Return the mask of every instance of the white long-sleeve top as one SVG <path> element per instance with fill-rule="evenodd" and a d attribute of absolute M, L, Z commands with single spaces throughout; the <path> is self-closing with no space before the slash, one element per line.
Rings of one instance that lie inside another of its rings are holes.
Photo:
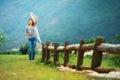
<path fill-rule="evenodd" d="M 33 20 L 35 24 L 33 27 L 29 27 L 27 26 L 26 30 L 30 31 L 31 35 L 30 33 L 29 38 L 36 37 L 39 43 L 40 42 L 41 44 L 41 41 L 38 30 L 37 26 L 38 18 L 35 14 L 31 13 L 30 12 L 30 16 Z"/>
<path fill-rule="evenodd" d="M 41 43 L 40 37 L 38 31 L 37 26 L 35 25 L 31 27 L 27 26 L 26 28 L 26 32 L 29 32 L 31 34 L 27 36 L 29 37 L 27 38 L 32 38 L 36 37 L 39 43 L 40 42 Z"/>

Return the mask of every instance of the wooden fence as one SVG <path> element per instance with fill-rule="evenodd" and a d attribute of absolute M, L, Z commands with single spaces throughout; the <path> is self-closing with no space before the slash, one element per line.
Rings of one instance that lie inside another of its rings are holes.
<path fill-rule="evenodd" d="M 108 72 L 113 70 L 115 69 L 108 69 L 100 68 L 102 60 L 103 52 L 107 52 L 111 54 L 120 54 L 120 44 L 113 44 L 105 43 L 105 39 L 102 37 L 98 37 L 97 36 L 96 41 L 95 43 L 88 44 L 87 45 L 83 39 L 82 41 L 81 39 L 80 44 L 71 44 L 70 46 L 69 42 L 65 42 L 63 46 L 62 44 L 62 46 L 57 43 L 52 43 L 52 44 L 48 42 L 42 44 L 42 61 L 46 62 L 50 62 L 50 55 L 52 51 L 54 55 L 54 61 L 53 59 L 54 64 L 58 65 L 60 64 L 59 61 L 59 52 L 64 52 L 64 61 L 63 65 L 66 66 L 67 66 L 78 69 L 78 70 L 85 69 L 90 69 L 94 70 L 98 72 Z M 84 52 L 87 50 L 93 50 L 92 60 L 91 65 L 92 66 L 88 67 L 83 66 Z M 76 51 L 78 54 L 77 59 L 77 61 L 76 65 L 69 65 L 69 55 L 71 52 L 72 51 Z"/>

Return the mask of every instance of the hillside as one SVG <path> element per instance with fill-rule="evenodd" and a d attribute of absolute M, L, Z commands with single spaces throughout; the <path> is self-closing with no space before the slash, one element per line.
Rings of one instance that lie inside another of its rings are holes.
<path fill-rule="evenodd" d="M 27 58 L 29 57 L 26 55 L 0 55 L 0 80 L 63 80 L 67 78 L 67 79 L 72 80 L 82 80 L 80 79 L 85 80 L 87 80 L 87 77 L 85 75 L 81 74 L 75 74 L 68 72 L 61 72 L 56 69 L 56 66 L 52 65 L 45 65 L 45 64 L 40 62 L 40 55 L 38 55 L 36 56 L 36 60 L 34 61 L 29 61 Z"/>
<path fill-rule="evenodd" d="M 86 39 L 91 37 L 102 36 L 107 38 L 108 39 L 112 39 L 118 33 L 120 33 L 119 31 L 120 29 L 120 7 L 119 2 L 120 4 L 120 0 L 91 0 L 93 1 L 87 0 L 52 0 L 48 1 L 44 0 L 33 0 L 35 1 L 29 0 L 30 1 L 23 0 L 25 1 L 17 0 L 0 0 L 0 27 L 7 35 L 9 39 L 9 40 L 6 45 L 0 48 L 0 50 L 10 49 L 12 48 L 19 47 L 19 46 L 22 42 L 27 41 L 26 37 L 25 36 L 25 29 L 27 25 L 27 21 L 29 17 L 29 12 L 33 12 L 39 17 L 38 26 L 41 38 L 43 42 L 49 40 L 47 41 L 57 42 L 55 41 L 62 43 L 67 40 L 71 42 L 72 43 L 77 43 L 82 39 Z"/>
<path fill-rule="evenodd" d="M 105 76 L 106 75 L 108 74 L 97 74 L 100 76 L 104 76 L 104 77 L 98 78 L 100 79 L 93 77 L 94 78 L 86 76 L 87 75 L 85 71 L 85 70 L 80 70 L 76 72 L 72 72 L 75 71 L 75 70 L 70 71 L 66 70 L 68 71 L 66 73 L 65 68 L 62 68 L 63 69 L 64 69 L 63 71 L 59 71 L 58 68 L 58 66 L 56 66 L 53 64 L 46 64 L 42 62 L 41 61 L 41 55 L 36 55 L 36 57 L 34 61 L 29 61 L 28 59 L 28 55 L 9 55 L 5 54 L 7 55 L 0 55 L 0 80 L 65 80 L 65 79 L 69 80 L 119 80 L 117 76 L 116 78 L 117 79 L 112 79 L 115 78 L 112 76 L 119 75 L 117 74 L 113 74 L 111 77 L 113 78 L 111 78 L 107 76 L 107 78 L 109 78 L 110 79 L 105 79 Z M 104 55 L 102 65 L 103 68 L 112 68 L 120 70 L 120 67 L 114 64 L 110 58 L 110 55 Z M 84 61 L 83 65 L 86 66 L 90 66 L 91 62 L 91 60 L 92 56 L 86 56 L 84 57 Z M 70 54 L 70 63 L 72 63 L 76 64 L 77 55 L 73 54 Z M 63 55 L 62 55 L 59 57 L 61 62 L 63 62 Z M 88 70 L 86 71 L 90 72 L 90 70 Z M 120 59 L 117 56 L 118 60 Z M 53 58 L 50 59 L 53 61 Z M 65 67 L 67 68 L 67 69 L 69 68 Z"/>

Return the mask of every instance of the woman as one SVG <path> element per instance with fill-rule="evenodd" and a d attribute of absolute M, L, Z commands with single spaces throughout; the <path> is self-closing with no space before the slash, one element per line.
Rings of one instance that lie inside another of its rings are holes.
<path fill-rule="evenodd" d="M 37 26 L 37 20 L 38 20 L 37 16 L 36 16 L 32 13 L 30 13 L 31 18 L 28 20 L 28 25 L 26 29 L 26 33 L 28 37 L 28 46 L 29 50 L 28 48 L 29 52 L 29 60 L 34 60 L 35 56 L 35 51 L 37 39 L 40 44 L 41 42 L 38 31 Z"/>

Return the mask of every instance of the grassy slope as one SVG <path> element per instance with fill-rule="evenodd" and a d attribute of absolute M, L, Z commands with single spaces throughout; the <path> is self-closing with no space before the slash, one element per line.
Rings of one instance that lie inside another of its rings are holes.
<path fill-rule="evenodd" d="M 61 72 L 55 69 L 56 68 L 50 65 L 44 65 L 44 63 L 40 63 L 40 57 L 41 56 L 37 55 L 35 61 L 30 61 L 28 60 L 28 56 L 26 55 L 0 55 L 0 80 L 66 80 L 64 79 L 69 80 L 86 80 L 86 77 L 83 75 L 78 74 L 74 74 L 66 72 Z"/>
<path fill-rule="evenodd" d="M 57 70 L 55 66 L 51 64 L 49 65 L 45 65 L 44 63 L 40 62 L 41 55 L 36 55 L 36 57 L 35 61 L 30 61 L 28 60 L 28 56 L 26 55 L 0 55 L 0 80 L 66 80 L 64 79 L 69 80 L 88 80 L 88 78 L 84 75 L 80 74 L 76 74 L 65 72 L 61 72 Z M 120 70 L 120 67 L 118 67 L 112 64 L 106 56 L 103 56 L 103 59 L 101 67 L 106 68 L 114 68 Z M 82 65 L 89 66 L 90 66 L 91 62 L 91 56 L 85 56 L 84 60 L 84 64 Z M 70 63 L 71 63 L 75 64 L 77 59 L 76 60 L 77 55 L 70 54 Z M 63 56 L 64 55 L 60 54 L 60 62 L 63 62 Z M 51 59 L 53 60 L 53 56 Z M 109 56 L 111 55 L 106 55 Z"/>
<path fill-rule="evenodd" d="M 101 67 L 104 68 L 113 68 L 119 70 L 120 70 L 120 67 L 115 65 L 109 60 L 110 58 L 109 57 L 113 55 L 108 54 L 107 55 L 103 55 L 102 60 Z M 91 66 L 92 56 L 85 56 L 83 61 L 83 65 L 86 66 Z M 71 54 L 70 55 L 70 61 L 68 61 L 72 64 L 76 64 L 77 62 L 77 55 Z M 60 62 L 64 62 L 63 61 L 64 56 L 61 54 L 60 55 Z"/>

